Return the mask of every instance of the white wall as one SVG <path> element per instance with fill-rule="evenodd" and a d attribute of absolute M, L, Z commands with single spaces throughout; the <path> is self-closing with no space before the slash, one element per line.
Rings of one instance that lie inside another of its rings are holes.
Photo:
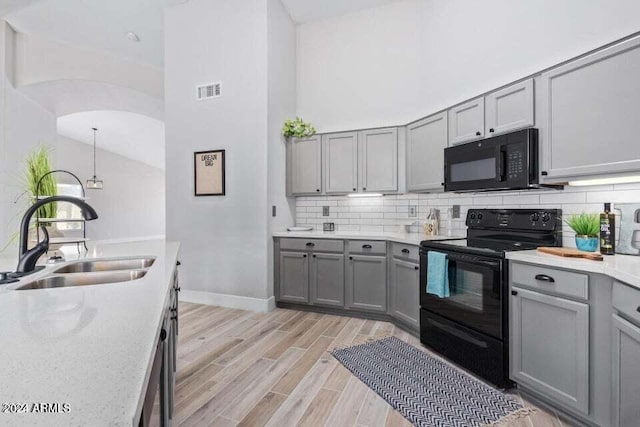
<path fill-rule="evenodd" d="M 181 241 L 181 287 L 188 290 L 264 299 L 268 298 L 267 237 L 268 224 L 267 121 L 267 15 L 266 0 L 193 0 L 187 3 L 167 9 L 165 13 L 165 61 L 166 199 L 167 239 Z M 193 197 L 193 152 L 208 149 L 226 149 L 226 197 Z M 221 97 L 211 101 L 195 101 L 195 85 L 212 81 L 222 81 L 223 92 Z"/>
<path fill-rule="evenodd" d="M 135 90 L 162 100 L 164 92 L 163 72 L 157 68 L 126 60 L 107 54 L 79 48 L 29 34 L 17 33 L 16 42 L 16 86 L 22 86 L 57 80 L 85 80 L 102 82 Z"/>
<path fill-rule="evenodd" d="M 16 199 L 26 190 L 23 179 L 25 168 L 25 158 L 34 148 L 40 145 L 55 146 L 56 130 L 55 116 L 33 101 L 29 99 L 13 87 L 10 80 L 13 39 L 15 35 L 13 31 L 4 21 L 0 21 L 0 250 L 8 243 L 18 230 L 21 216 L 31 200 L 25 196 L 21 197 L 16 204 Z M 2 254 L 12 256 L 17 253 L 17 244 L 15 240 Z"/>
<path fill-rule="evenodd" d="M 98 177 L 104 181 L 104 190 L 86 190 L 88 203 L 98 211 L 99 218 L 86 224 L 88 237 L 92 240 L 107 240 L 134 239 L 165 236 L 165 175 L 163 170 L 98 148 L 96 155 L 98 164 Z M 93 174 L 93 146 L 58 135 L 54 153 L 57 168 L 68 170 L 78 176 L 84 185 Z"/>
<path fill-rule="evenodd" d="M 298 26 L 297 73 L 297 110 L 299 115 L 315 124 L 319 132 L 402 124 L 416 119 L 555 64 L 640 30 L 640 3 L 636 0 L 620 0 L 613 3 L 605 0 L 539 0 L 514 3 L 508 0 L 469 1 L 465 0 L 408 0 L 313 23 Z"/>
<path fill-rule="evenodd" d="M 268 160 L 268 184 L 269 206 L 276 206 L 276 217 L 269 216 L 269 229 L 266 236 L 268 252 L 267 263 L 267 295 L 271 296 L 273 292 L 273 248 L 271 236 L 273 231 L 281 231 L 294 224 L 295 210 L 295 199 L 286 197 L 286 142 L 281 132 L 284 121 L 295 116 L 295 105 L 296 97 L 295 88 L 296 68 L 295 64 L 296 50 L 296 28 L 280 0 L 267 0 L 268 78 L 268 148 L 267 152 Z"/>

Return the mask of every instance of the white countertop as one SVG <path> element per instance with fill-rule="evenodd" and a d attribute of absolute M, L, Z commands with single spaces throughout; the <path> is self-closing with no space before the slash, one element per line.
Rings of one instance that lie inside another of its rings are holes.
<path fill-rule="evenodd" d="M 640 256 L 622 255 L 604 256 L 604 261 L 590 261 L 590 260 L 556 256 L 539 252 L 535 250 L 508 252 L 506 258 L 510 260 L 523 262 L 553 267 L 569 269 L 584 272 L 603 274 L 640 289 Z"/>
<path fill-rule="evenodd" d="M 0 353 L 0 403 L 26 403 L 30 405 L 37 402 L 66 403 L 71 407 L 69 413 L 32 413 L 16 414 L 0 413 L 0 425 L 87 426 L 109 425 L 126 426 L 136 425 L 141 409 L 154 351 L 164 312 L 169 303 L 169 291 L 179 247 L 179 243 L 158 241 L 97 245 L 84 258 L 143 256 L 155 256 L 156 260 L 145 276 L 135 281 L 101 285 L 19 291 L 13 289 L 21 284 L 0 285 L 0 336 L 3 344 Z M 20 280 L 24 283 L 50 274 L 51 270 L 65 264 L 57 264 Z M 7 265 L 11 260 L 0 261 L 0 267 L 12 269 L 16 264 Z"/>
<path fill-rule="evenodd" d="M 286 231 L 280 232 L 273 232 L 273 237 L 304 238 L 348 239 L 377 240 L 382 240 L 408 244 L 415 245 L 419 245 L 421 241 L 430 240 L 442 240 L 464 238 L 464 235 L 444 236 L 446 235 L 428 236 L 422 233 L 410 233 L 374 232 L 339 231 L 333 232 L 325 232 L 317 230 L 311 230 L 313 231 L 293 232 Z"/>

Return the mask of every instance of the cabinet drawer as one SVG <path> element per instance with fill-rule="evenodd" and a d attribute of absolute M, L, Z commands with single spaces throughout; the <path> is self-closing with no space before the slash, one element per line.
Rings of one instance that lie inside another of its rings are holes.
<path fill-rule="evenodd" d="M 280 250 L 311 251 L 334 252 L 344 252 L 344 244 L 342 240 L 314 239 L 292 238 L 284 238 L 280 240 Z"/>
<path fill-rule="evenodd" d="M 511 276 L 513 284 L 518 284 L 550 292 L 559 295 L 568 296 L 586 300 L 588 299 L 588 275 L 561 270 L 517 263 L 512 263 Z"/>
<path fill-rule="evenodd" d="M 640 291 L 629 286 L 616 281 L 614 281 L 613 290 L 613 307 L 636 322 L 640 323 Z"/>
<path fill-rule="evenodd" d="M 415 261 L 419 261 L 419 246 L 411 245 L 396 243 L 391 243 L 391 252 L 393 257 L 403 258 Z"/>
<path fill-rule="evenodd" d="M 374 254 L 386 254 L 386 241 L 376 241 L 356 240 L 348 241 L 348 253 Z"/>

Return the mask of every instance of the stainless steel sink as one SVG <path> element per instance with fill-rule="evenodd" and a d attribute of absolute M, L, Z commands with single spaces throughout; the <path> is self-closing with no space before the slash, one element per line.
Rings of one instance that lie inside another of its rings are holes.
<path fill-rule="evenodd" d="M 134 270 L 145 269 L 151 267 L 156 259 L 154 258 L 124 258 L 120 259 L 99 260 L 89 261 L 81 261 L 69 264 L 54 271 L 53 274 L 86 273 L 111 271 Z"/>
<path fill-rule="evenodd" d="M 41 289 L 78 286 L 83 286 L 105 284 L 132 281 L 146 276 L 147 270 L 132 270 L 130 271 L 114 271 L 86 274 L 76 274 L 51 276 L 47 277 L 27 283 L 15 289 L 17 290 Z"/>

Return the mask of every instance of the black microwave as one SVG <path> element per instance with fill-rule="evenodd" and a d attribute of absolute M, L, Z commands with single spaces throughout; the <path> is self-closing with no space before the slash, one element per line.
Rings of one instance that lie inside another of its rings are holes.
<path fill-rule="evenodd" d="M 445 166 L 445 191 L 464 192 L 470 192 L 540 188 L 539 182 L 538 159 L 538 129 L 530 128 L 490 138 L 446 148 L 444 152 Z"/>

